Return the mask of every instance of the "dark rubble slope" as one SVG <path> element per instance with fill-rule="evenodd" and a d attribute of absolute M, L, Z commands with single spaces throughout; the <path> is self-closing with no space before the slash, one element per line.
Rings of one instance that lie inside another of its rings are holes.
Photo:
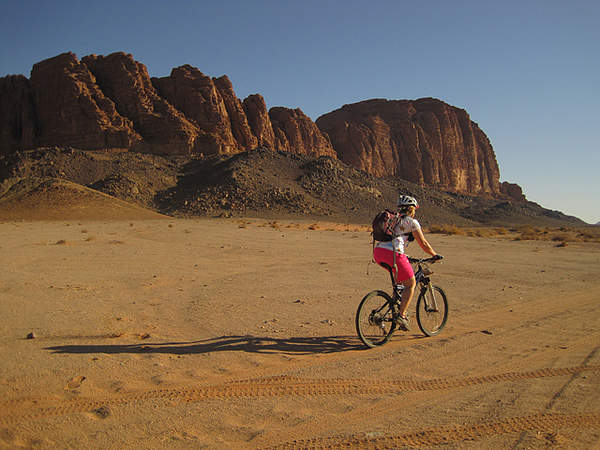
<path fill-rule="evenodd" d="M 419 217 L 423 224 L 488 225 L 536 224 L 542 226 L 585 225 L 579 219 L 546 209 L 532 202 L 515 202 L 503 199 L 477 197 L 439 191 L 394 178 L 376 178 L 330 157 L 315 158 L 261 148 L 234 155 L 206 158 L 166 157 L 126 152 L 94 152 L 55 148 L 47 148 L 11 155 L 0 159 L 0 197 L 14 183 L 29 177 L 50 177 L 64 179 L 165 214 L 180 217 L 244 216 L 248 217 L 321 219 L 352 223 L 369 223 L 378 210 L 394 206 L 399 192 L 415 195 L 420 201 Z"/>

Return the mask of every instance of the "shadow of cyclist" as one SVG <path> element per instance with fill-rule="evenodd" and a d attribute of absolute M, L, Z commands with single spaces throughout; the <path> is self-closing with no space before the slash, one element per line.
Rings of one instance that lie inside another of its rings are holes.
<path fill-rule="evenodd" d="M 108 354 L 144 353 L 149 354 L 153 353 L 182 355 L 232 351 L 239 351 L 253 353 L 299 355 L 326 353 L 335 353 L 354 350 L 364 349 L 358 338 L 350 336 L 300 337 L 281 338 L 247 336 L 225 336 L 199 341 L 128 344 L 66 345 L 48 347 L 44 348 L 54 353 L 71 354 L 103 353 Z"/>

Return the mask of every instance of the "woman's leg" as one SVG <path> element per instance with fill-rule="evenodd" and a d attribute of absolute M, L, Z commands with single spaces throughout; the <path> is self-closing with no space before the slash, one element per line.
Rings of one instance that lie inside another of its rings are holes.
<path fill-rule="evenodd" d="M 415 278 L 414 276 L 409 279 L 405 280 L 401 282 L 405 287 L 402 293 L 402 298 L 401 300 L 399 312 L 402 317 L 406 317 L 406 311 L 412 299 L 414 292 L 416 284 Z"/>

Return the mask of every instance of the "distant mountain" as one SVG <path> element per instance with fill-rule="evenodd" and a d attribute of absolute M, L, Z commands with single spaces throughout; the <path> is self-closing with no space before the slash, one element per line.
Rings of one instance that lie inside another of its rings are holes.
<path fill-rule="evenodd" d="M 79 60 L 73 53 L 65 53 L 33 65 L 30 77 L 8 76 L 0 79 L 0 154 L 10 154 L 20 150 L 59 146 L 85 150 L 117 149 L 152 154 L 185 156 L 198 155 L 231 155 L 261 147 L 314 157 L 329 156 L 376 176 L 393 176 L 425 186 L 462 193 L 525 201 L 521 188 L 514 184 L 500 183 L 498 164 L 489 139 L 465 111 L 433 98 L 414 100 L 370 100 L 343 107 L 319 118 L 315 123 L 299 109 L 275 107 L 268 110 L 262 96 L 255 94 L 241 100 L 236 97 L 232 84 L 226 76 L 211 79 L 189 64 L 174 68 L 168 77 L 150 78 L 145 66 L 127 53 L 114 53 L 108 56 L 88 55 Z"/>

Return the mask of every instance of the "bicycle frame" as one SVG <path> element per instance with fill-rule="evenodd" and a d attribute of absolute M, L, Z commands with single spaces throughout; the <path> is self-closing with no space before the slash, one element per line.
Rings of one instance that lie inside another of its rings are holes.
<path fill-rule="evenodd" d="M 419 290 L 416 287 L 413 296 L 417 296 L 425 289 L 429 289 L 432 296 L 425 296 L 426 307 L 428 310 L 437 311 L 438 307 L 436 297 L 433 291 L 430 278 L 426 275 L 423 266 L 426 261 L 410 258 L 409 257 L 409 262 L 417 264 L 417 270 L 414 275 L 415 276 L 416 286 L 420 286 Z M 392 284 L 394 300 L 400 301 L 402 292 L 405 286 L 395 281 L 392 268 L 386 264 L 381 265 L 388 270 Z M 427 304 L 431 298 L 433 301 L 433 305 Z"/>
<path fill-rule="evenodd" d="M 392 284 L 393 294 L 389 294 L 383 290 L 374 290 L 366 294 L 359 304 L 355 318 L 355 324 L 358 336 L 367 347 L 372 348 L 386 343 L 400 324 L 400 309 L 404 285 L 396 283 L 394 277 L 394 270 L 388 264 L 380 263 L 382 267 L 388 270 Z M 440 287 L 433 284 L 429 276 L 433 273 L 427 263 L 433 263 L 442 258 L 434 257 L 425 259 L 419 259 L 409 258 L 409 262 L 413 265 L 414 276 L 418 287 L 415 293 L 417 297 L 415 311 L 417 324 L 422 332 L 428 337 L 438 335 L 445 325 L 448 315 L 448 306 L 446 294 Z M 405 330 L 410 327 L 400 327 Z"/>

